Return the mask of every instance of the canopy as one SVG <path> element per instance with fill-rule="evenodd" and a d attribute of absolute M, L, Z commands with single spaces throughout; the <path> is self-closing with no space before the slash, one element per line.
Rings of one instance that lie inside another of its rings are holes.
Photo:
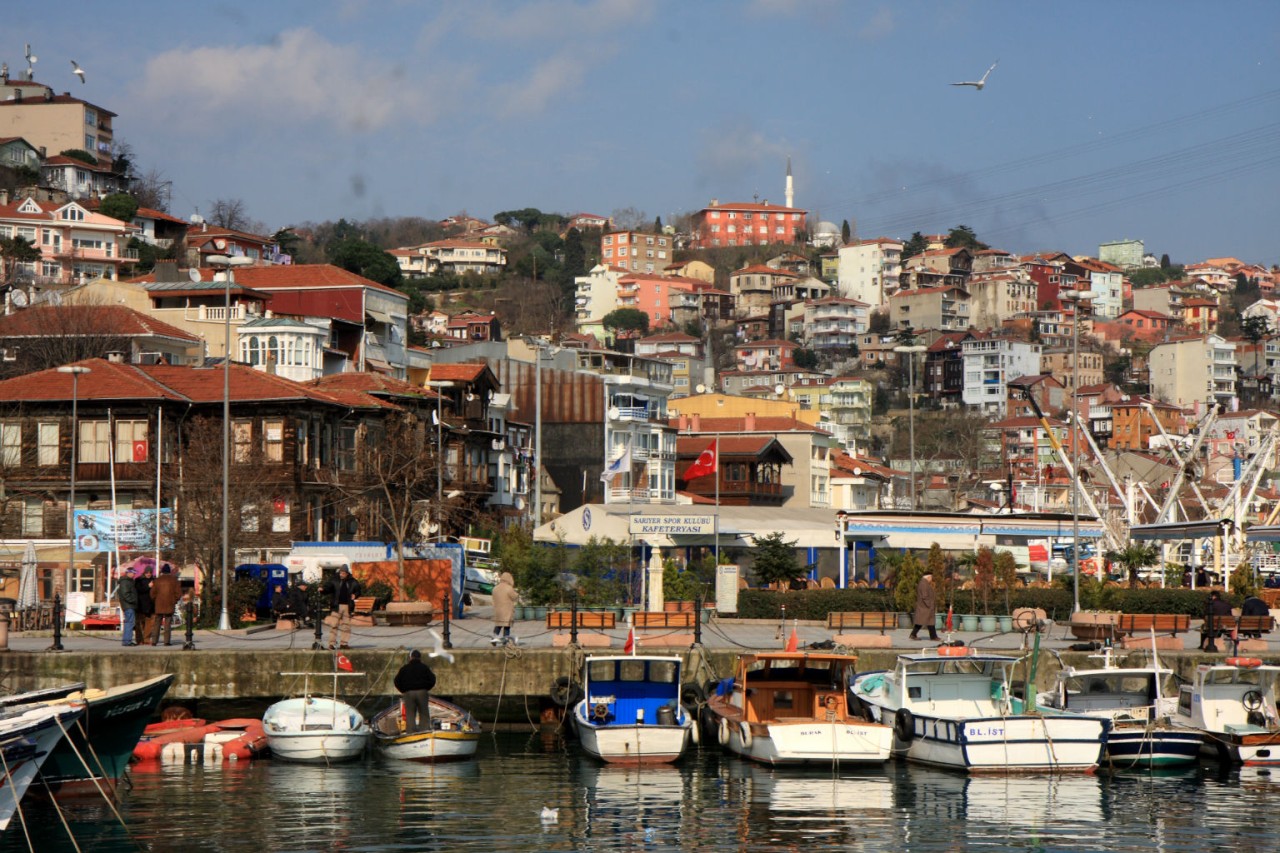
<path fill-rule="evenodd" d="M 17 608 L 25 610 L 37 607 L 40 601 L 37 572 L 37 557 L 34 542 L 28 541 L 22 559 L 20 571 L 20 581 Z"/>

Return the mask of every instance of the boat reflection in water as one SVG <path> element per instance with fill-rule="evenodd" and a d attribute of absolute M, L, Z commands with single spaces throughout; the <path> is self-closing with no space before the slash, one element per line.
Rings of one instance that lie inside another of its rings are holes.
<path fill-rule="evenodd" d="M 648 843 L 674 844 L 682 837 L 685 819 L 695 820 L 694 773 L 668 764 L 626 765 L 613 763 L 605 764 L 583 761 L 576 770 L 583 792 L 585 834 L 589 838 L 630 850 Z M 564 823 L 568 811 L 562 808 L 559 820 Z"/>

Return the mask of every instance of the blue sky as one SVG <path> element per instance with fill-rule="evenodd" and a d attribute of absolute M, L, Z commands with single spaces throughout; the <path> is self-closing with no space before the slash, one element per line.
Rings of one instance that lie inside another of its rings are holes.
<path fill-rule="evenodd" d="M 308 221 L 405 215 L 440 218 L 462 211 L 485 218 L 511 207 L 606 214 L 628 206 L 665 219 L 720 201 L 782 200 L 786 157 L 792 157 L 797 205 L 836 223 L 848 218 L 863 238 L 940 232 L 963 222 L 999 248 L 1096 254 L 1098 242 L 1132 237 L 1179 263 L 1228 254 L 1261 264 L 1280 262 L 1280 2 L 1028 2 L 840 2 L 836 0 L 532 0 L 528 2 L 380 0 L 163 3 L 135 0 L 118 6 L 66 1 L 7 9 L 0 58 L 21 70 L 24 41 L 39 58 L 36 79 L 117 112 L 116 137 L 133 145 L 142 170 L 157 168 L 173 181 L 172 212 L 183 217 L 219 198 L 242 198 L 251 216 L 272 228 Z M 952 81 L 975 79 L 999 59 L 984 91 L 952 87 Z M 71 76 L 70 58 L 87 70 L 84 86 Z"/>

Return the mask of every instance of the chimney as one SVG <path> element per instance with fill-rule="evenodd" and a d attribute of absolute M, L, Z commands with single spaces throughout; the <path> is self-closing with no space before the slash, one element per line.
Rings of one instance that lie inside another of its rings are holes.
<path fill-rule="evenodd" d="M 689 417 L 685 414 L 680 414 L 678 418 L 678 425 L 677 427 L 679 432 L 688 432 L 689 428 Z"/>
<path fill-rule="evenodd" d="M 754 432 L 756 427 L 756 416 L 754 412 L 747 412 L 744 418 L 744 432 Z"/>
<path fill-rule="evenodd" d="M 122 364 L 124 361 L 124 353 L 120 351 L 111 351 L 106 354 L 108 363 Z"/>
<path fill-rule="evenodd" d="M 696 433 L 700 432 L 700 413 L 692 413 L 690 416 L 689 432 Z"/>
<path fill-rule="evenodd" d="M 0 205 L 7 205 L 9 200 L 8 189 L 0 189 Z"/>

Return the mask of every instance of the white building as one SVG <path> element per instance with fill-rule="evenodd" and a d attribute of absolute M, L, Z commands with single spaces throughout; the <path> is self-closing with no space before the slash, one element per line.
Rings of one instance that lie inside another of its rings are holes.
<path fill-rule="evenodd" d="M 328 323 L 323 327 L 291 318 L 266 316 L 248 320 L 236 327 L 239 356 L 237 360 L 256 369 L 299 382 L 308 382 L 324 375 L 323 363 L 324 347 L 329 335 Z"/>
<path fill-rule="evenodd" d="M 962 400 L 965 405 L 979 408 L 982 412 L 1001 417 L 1007 414 L 1008 382 L 1021 376 L 1039 374 L 1042 347 L 1038 344 L 1007 338 L 974 337 L 961 342 L 964 368 Z"/>
<path fill-rule="evenodd" d="M 859 335 L 866 333 L 869 325 L 869 305 L 858 300 L 836 297 L 829 297 L 806 303 L 803 319 L 803 338 L 813 349 L 826 350 L 846 350 L 856 343 Z"/>
<path fill-rule="evenodd" d="M 604 447 L 606 462 L 614 462 L 630 451 L 630 464 L 604 481 L 605 503 L 674 504 L 675 497 L 676 429 L 668 424 L 668 400 L 673 391 L 671 365 L 661 361 L 596 352 L 579 353 L 580 368 L 599 374 L 605 383 L 606 411 Z"/>
<path fill-rule="evenodd" d="M 622 273 L 603 264 L 597 264 L 587 275 L 575 278 L 575 322 L 578 333 L 593 334 L 600 338 L 604 337 L 603 318 L 619 307 L 618 296 L 619 278 Z"/>
<path fill-rule="evenodd" d="M 1150 385 L 1152 395 L 1165 402 L 1201 412 L 1208 397 L 1232 410 L 1236 408 L 1236 344 L 1213 334 L 1163 342 L 1153 347 L 1149 355 Z"/>
<path fill-rule="evenodd" d="M 887 295 L 897 289 L 902 270 L 901 266 L 903 242 L 882 237 L 839 248 L 837 288 L 838 295 L 860 301 L 875 309 L 884 305 Z"/>

